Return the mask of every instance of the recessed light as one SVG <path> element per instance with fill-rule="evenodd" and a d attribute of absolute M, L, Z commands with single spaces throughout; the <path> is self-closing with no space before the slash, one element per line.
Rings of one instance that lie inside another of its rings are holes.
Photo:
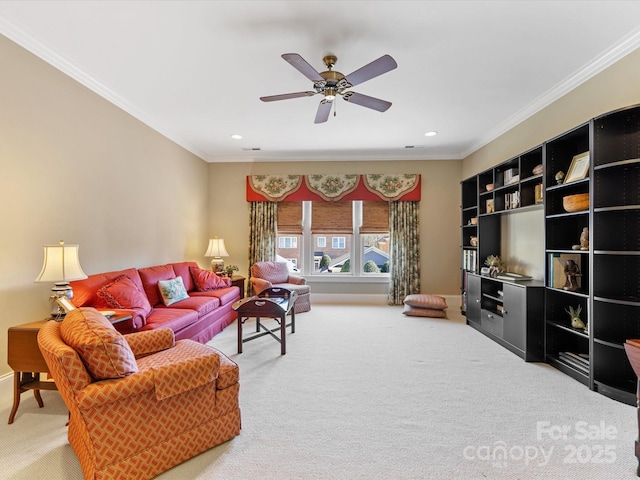
<path fill-rule="evenodd" d="M 239 140 L 243 138 L 241 135 L 237 134 L 233 134 L 232 133 L 231 138 L 235 140 Z"/>
<path fill-rule="evenodd" d="M 428 137 L 429 137 L 437 135 L 437 131 L 429 131 L 424 134 L 424 135 Z"/>

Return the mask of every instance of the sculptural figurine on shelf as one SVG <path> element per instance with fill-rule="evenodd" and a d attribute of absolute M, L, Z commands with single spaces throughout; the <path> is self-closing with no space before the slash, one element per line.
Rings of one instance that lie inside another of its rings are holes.
<path fill-rule="evenodd" d="M 585 250 L 585 251 L 589 250 L 589 229 L 588 227 L 584 227 L 580 236 L 580 250 Z"/>
<path fill-rule="evenodd" d="M 485 265 L 489 267 L 489 276 L 493 278 L 497 277 L 501 273 L 505 271 L 505 268 L 500 258 L 494 255 L 490 255 L 485 261 Z"/>
<path fill-rule="evenodd" d="M 578 266 L 574 260 L 568 259 L 565 264 L 564 271 L 566 277 L 566 281 L 563 289 L 569 291 L 577 291 L 579 288 L 578 281 L 578 277 L 581 277 L 582 275 Z"/>
<path fill-rule="evenodd" d="M 587 327 L 583 321 L 581 320 L 580 315 L 582 308 L 580 304 L 575 310 L 571 305 L 567 310 L 565 307 L 565 311 L 570 315 L 571 321 L 571 326 L 576 329 L 581 329 L 587 332 Z"/>

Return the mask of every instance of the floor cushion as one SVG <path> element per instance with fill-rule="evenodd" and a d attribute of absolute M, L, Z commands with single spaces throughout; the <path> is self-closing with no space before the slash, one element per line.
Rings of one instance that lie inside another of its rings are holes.
<path fill-rule="evenodd" d="M 438 295 L 428 294 L 414 294 L 406 296 L 403 302 L 404 306 L 403 314 L 411 316 L 419 316 L 437 318 L 443 318 L 447 316 L 445 311 L 448 307 L 448 306 L 444 297 Z"/>

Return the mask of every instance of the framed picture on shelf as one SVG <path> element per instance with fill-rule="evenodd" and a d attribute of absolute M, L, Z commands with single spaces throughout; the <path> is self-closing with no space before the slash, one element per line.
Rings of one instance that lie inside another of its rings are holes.
<path fill-rule="evenodd" d="M 585 152 L 580 154 L 573 157 L 572 161 L 567 174 L 564 179 L 564 184 L 570 183 L 579 180 L 581 180 L 587 177 L 589 172 L 590 156 L 589 152 Z"/>
<path fill-rule="evenodd" d="M 490 199 L 486 200 L 486 213 L 493 213 L 495 210 L 494 204 L 494 200 L 493 199 Z"/>
<path fill-rule="evenodd" d="M 581 254 L 557 253 L 551 253 L 549 256 L 549 288 L 566 289 L 568 290 L 572 288 L 571 282 L 576 282 L 579 289 L 580 282 L 579 277 L 573 277 L 570 282 L 568 273 L 581 273 Z M 577 272 L 567 272 L 568 261 L 577 267 Z"/>

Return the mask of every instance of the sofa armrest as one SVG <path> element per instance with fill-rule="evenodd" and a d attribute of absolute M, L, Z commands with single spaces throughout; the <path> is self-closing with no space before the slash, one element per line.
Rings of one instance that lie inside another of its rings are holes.
<path fill-rule="evenodd" d="M 267 280 L 255 277 L 250 277 L 250 282 L 252 285 L 254 294 L 258 294 L 262 291 L 273 286 L 272 283 Z"/>
<path fill-rule="evenodd" d="M 293 275 L 289 275 L 287 284 L 288 283 L 299 285 L 305 285 L 307 280 L 303 277 L 301 277 Z"/>
<path fill-rule="evenodd" d="M 162 328 L 162 329 L 143 331 L 124 335 L 125 338 L 136 358 L 140 357 L 171 348 L 175 345 L 175 341 L 174 332 L 169 328 Z"/>
<path fill-rule="evenodd" d="M 76 399 L 78 407 L 81 411 L 85 411 L 112 403 L 123 401 L 140 394 L 153 390 L 155 386 L 154 379 L 154 372 L 151 370 L 146 370 L 122 378 L 106 380 L 92 383 L 87 386 L 76 395 Z"/>

